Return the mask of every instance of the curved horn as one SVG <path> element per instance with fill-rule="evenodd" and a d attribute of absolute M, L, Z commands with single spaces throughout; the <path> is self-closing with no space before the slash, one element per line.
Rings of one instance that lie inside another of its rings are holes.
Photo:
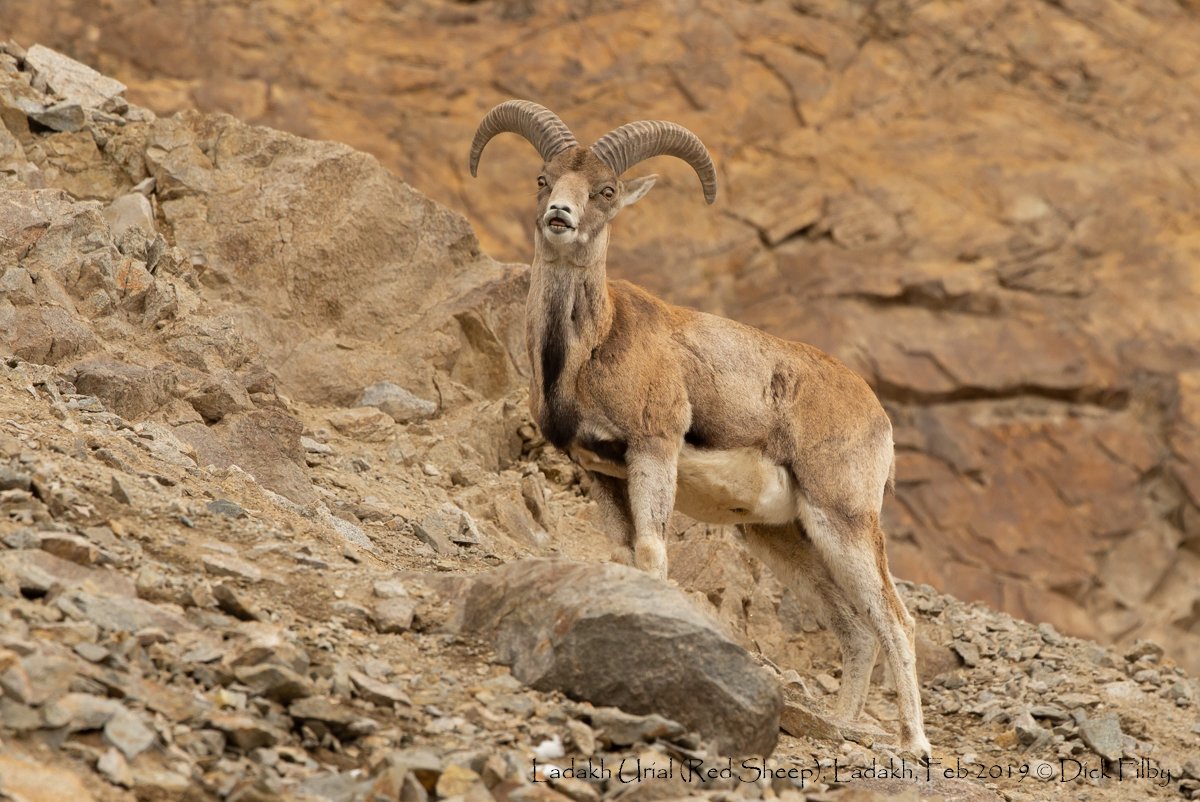
<path fill-rule="evenodd" d="M 544 161 L 548 161 L 561 151 L 578 144 L 574 136 L 560 118 L 548 109 L 534 102 L 521 100 L 510 100 L 495 106 L 482 120 L 474 136 L 470 152 L 469 164 L 471 175 L 476 177 L 479 159 L 484 148 L 490 139 L 499 133 L 508 132 L 520 134 L 530 141 L 538 151 Z"/>
<path fill-rule="evenodd" d="M 591 146 L 591 151 L 611 168 L 619 176 L 639 162 L 657 155 L 670 155 L 682 159 L 693 167 L 700 179 L 706 201 L 710 204 L 715 201 L 717 186 L 715 167 L 705 147 L 698 137 L 687 129 L 675 123 L 664 121 L 639 121 L 624 125 L 608 133 Z"/>

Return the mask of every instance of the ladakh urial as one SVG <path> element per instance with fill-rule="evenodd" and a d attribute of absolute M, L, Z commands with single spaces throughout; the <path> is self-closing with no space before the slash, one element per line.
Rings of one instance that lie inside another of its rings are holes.
<path fill-rule="evenodd" d="M 839 639 L 844 667 L 835 713 L 851 722 L 862 715 L 871 673 L 880 646 L 897 684 L 901 749 L 929 758 L 915 667 L 914 622 L 897 593 L 889 572 L 880 515 L 884 493 L 894 479 L 892 424 L 868 384 L 839 361 L 809 345 L 781 340 L 735 321 L 667 304 L 631 283 L 606 279 L 606 258 L 611 222 L 620 210 L 644 198 L 657 177 L 621 178 L 628 169 L 653 156 L 670 155 L 686 161 L 698 174 L 707 203 L 716 200 L 716 171 L 705 147 L 691 131 L 671 122 L 643 121 L 622 125 L 585 148 L 553 112 L 530 101 L 512 100 L 494 107 L 481 121 L 471 147 L 469 165 L 473 176 L 488 140 L 502 132 L 517 133 L 533 143 L 543 162 L 536 176 L 537 199 L 526 333 L 532 371 L 530 409 L 547 439 L 594 475 L 624 510 L 638 568 L 665 579 L 667 575 L 665 532 L 673 508 L 704 522 L 739 525 L 751 550 L 785 582 L 811 585 L 823 618 Z"/>

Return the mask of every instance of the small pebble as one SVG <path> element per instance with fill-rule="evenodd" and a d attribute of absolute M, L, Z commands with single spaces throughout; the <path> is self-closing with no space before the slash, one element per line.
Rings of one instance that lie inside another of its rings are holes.
<path fill-rule="evenodd" d="M 107 649 L 89 641 L 83 641 L 74 646 L 74 652 L 87 661 L 94 663 L 99 663 L 108 657 L 109 653 Z"/>
<path fill-rule="evenodd" d="M 209 512 L 217 515 L 221 515 L 232 518 L 240 518 L 246 515 L 245 510 L 238 504 L 230 500 L 221 498 L 210 502 L 206 505 Z"/>

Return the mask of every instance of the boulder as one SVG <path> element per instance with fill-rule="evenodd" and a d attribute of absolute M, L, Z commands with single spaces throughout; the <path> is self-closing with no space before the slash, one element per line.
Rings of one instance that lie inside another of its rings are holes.
<path fill-rule="evenodd" d="M 182 611 L 172 605 L 155 604 L 138 598 L 96 595 L 83 591 L 76 590 L 64 593 L 55 599 L 56 606 L 70 618 L 92 622 L 103 630 L 128 633 L 135 633 L 143 629 L 156 628 L 169 632 L 181 632 L 194 629 L 193 625 L 182 615 Z"/>
<path fill-rule="evenodd" d="M 559 690 L 576 699 L 616 707 L 633 714 L 661 714 L 713 740 L 724 755 L 770 754 L 778 738 L 782 694 L 774 678 L 682 594 L 641 572 L 621 565 L 582 563 L 560 560 L 524 560 L 506 564 L 477 577 L 468 587 L 456 625 L 461 632 L 490 638 L 501 660 L 511 665 L 515 677 L 539 690 Z"/>
<path fill-rule="evenodd" d="M 114 713 L 104 726 L 104 735 L 107 741 L 119 750 L 128 760 L 132 760 L 139 754 L 153 745 L 157 737 L 153 730 L 142 721 L 140 716 L 125 708 L 121 708 Z"/>
<path fill-rule="evenodd" d="M 397 423 L 403 424 L 426 419 L 436 414 L 437 410 L 436 404 L 416 396 L 402 387 L 393 383 L 384 381 L 375 383 L 365 388 L 357 403 L 361 406 L 376 407 L 388 415 Z"/>
<path fill-rule="evenodd" d="M 338 700 L 316 696 L 309 696 L 293 702 L 288 706 L 288 713 L 294 719 L 305 722 L 311 726 L 315 723 L 323 726 L 340 739 L 352 739 L 372 733 L 377 727 L 375 722 L 359 713 L 352 706 L 340 704 Z"/>
<path fill-rule="evenodd" d="M 53 728 L 66 727 L 68 732 L 90 731 L 102 729 L 112 716 L 123 708 L 118 701 L 83 693 L 68 693 L 50 702 L 43 708 L 43 714 L 46 725 Z"/>
<path fill-rule="evenodd" d="M 685 735 L 685 728 L 676 722 L 655 714 L 640 716 L 627 713 L 618 708 L 606 707 L 582 707 L 575 714 L 580 718 L 586 719 L 602 743 L 612 748 L 627 748 L 643 742 L 651 742 L 657 739 L 670 740 Z"/>
<path fill-rule="evenodd" d="M 43 109 L 29 112 L 29 118 L 53 130 L 65 132 L 77 132 L 86 125 L 86 118 L 84 110 L 78 102 L 63 102 L 48 106 Z"/>
<path fill-rule="evenodd" d="M 0 792 L 11 799 L 27 802 L 56 802 L 67 798 L 75 802 L 92 802 L 95 798 L 76 774 L 68 770 L 46 765 L 43 760 L 29 760 L 12 753 L 0 753 Z"/>
<path fill-rule="evenodd" d="M 121 82 L 101 74 L 90 67 L 42 45 L 36 43 L 26 52 L 25 61 L 33 70 L 37 78 L 62 99 L 87 108 L 99 109 L 122 94 L 127 89 Z"/>
<path fill-rule="evenodd" d="M 361 406 L 354 408 L 338 410 L 329 415 L 329 422 L 339 433 L 351 439 L 369 442 L 383 442 L 390 438 L 394 430 L 393 419 L 383 411 L 370 406 Z"/>
<path fill-rule="evenodd" d="M 172 398 L 175 384 L 177 380 L 170 368 L 164 365 L 157 369 L 150 369 L 107 358 L 97 358 L 77 363 L 69 375 L 79 392 L 100 398 L 108 408 L 125 418 L 137 419 L 157 410 Z"/>
<path fill-rule="evenodd" d="M 403 375 L 407 389 L 418 398 L 441 397 L 433 378 L 440 371 L 490 397 L 499 397 L 522 383 L 518 364 L 524 361 L 522 314 L 510 301 L 521 274 L 506 272 L 481 252 L 464 218 L 436 204 L 388 172 L 374 158 L 338 143 L 309 141 L 277 131 L 248 126 L 229 117 L 186 113 L 139 128 L 116 131 L 108 147 L 116 151 L 144 146 L 144 165 L 155 181 L 162 220 L 176 244 L 204 266 L 200 278 L 209 296 L 226 305 L 228 320 L 238 329 L 251 332 L 288 396 L 312 403 L 346 406 L 357 402 L 364 388 Z M 428 408 L 405 401 L 420 417 Z"/>
<path fill-rule="evenodd" d="M 825 741 L 839 744 L 845 739 L 845 734 L 841 728 L 828 717 L 820 714 L 810 709 L 806 706 L 795 702 L 787 702 L 781 720 L 781 729 L 792 736 L 809 738 L 818 741 Z"/>
<path fill-rule="evenodd" d="M 451 502 L 447 502 L 430 512 L 414 525 L 414 532 L 418 538 L 440 553 L 452 553 L 455 549 L 455 545 L 474 545 L 479 543 L 480 535 L 477 525 L 472 516 Z"/>
<path fill-rule="evenodd" d="M 182 440 L 195 448 L 202 465 L 214 465 L 220 469 L 236 464 L 267 488 L 301 504 L 310 502 L 316 497 L 305 471 L 304 454 L 299 438 L 304 427 L 295 418 L 277 409 L 265 408 L 228 415 L 212 427 L 199 423 L 189 423 L 175 428 L 174 432 Z"/>
<path fill-rule="evenodd" d="M 118 196 L 104 209 L 104 217 L 114 237 L 118 239 L 131 228 L 135 228 L 152 237 L 156 232 L 152 206 L 146 196 L 140 193 L 135 192 Z"/>
<path fill-rule="evenodd" d="M 0 565 L 12 573 L 22 591 L 44 595 L 57 585 L 65 589 L 88 587 L 106 595 L 132 597 L 136 596 L 135 583 L 124 574 L 105 568 L 92 568 L 69 561 L 39 549 L 16 549 L 0 553 Z"/>
<path fill-rule="evenodd" d="M 1088 748 L 1109 762 L 1120 760 L 1124 753 L 1124 735 L 1122 731 L 1118 714 L 1112 713 L 1092 718 L 1083 718 L 1078 724 L 1080 736 Z"/>
<path fill-rule="evenodd" d="M 239 682 L 248 687 L 254 693 L 284 704 L 313 694 L 311 683 L 304 677 L 284 666 L 271 664 L 237 667 L 235 674 Z"/>
<path fill-rule="evenodd" d="M 276 727 L 251 715 L 236 713 L 211 713 L 208 717 L 208 724 L 214 729 L 223 732 L 233 746 L 248 751 L 258 748 L 272 746 L 286 739 L 286 734 Z"/>
<path fill-rule="evenodd" d="M 384 633 L 401 633 L 411 628 L 418 603 L 415 599 L 400 597 L 384 599 L 374 604 L 370 614 L 372 620 L 379 632 Z"/>

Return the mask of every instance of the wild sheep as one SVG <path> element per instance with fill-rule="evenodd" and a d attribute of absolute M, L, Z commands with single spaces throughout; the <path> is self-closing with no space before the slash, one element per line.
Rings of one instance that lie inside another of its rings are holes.
<path fill-rule="evenodd" d="M 716 199 L 716 171 L 704 145 L 692 132 L 672 122 L 644 121 L 625 124 L 583 148 L 556 114 L 534 102 L 514 100 L 497 105 L 482 120 L 471 146 L 469 168 L 475 176 L 483 148 L 497 133 L 514 132 L 530 140 L 541 156 L 526 329 L 532 371 L 530 408 L 544 435 L 618 495 L 632 528 L 635 563 L 644 571 L 666 578 L 665 533 L 673 508 L 705 522 L 739 525 L 751 550 L 785 582 L 807 582 L 814 588 L 820 611 L 840 642 L 844 667 L 835 713 L 848 721 L 860 718 L 880 644 L 897 686 L 901 749 L 929 758 L 915 668 L 914 623 L 892 584 L 879 517 L 884 493 L 894 475 L 892 424 L 868 384 L 840 362 L 809 345 L 784 341 L 734 321 L 667 304 L 629 282 L 606 280 L 606 256 L 611 222 L 619 210 L 645 197 L 657 176 L 623 180 L 619 177 L 635 164 L 657 155 L 677 156 L 695 168 L 708 203 Z"/>

